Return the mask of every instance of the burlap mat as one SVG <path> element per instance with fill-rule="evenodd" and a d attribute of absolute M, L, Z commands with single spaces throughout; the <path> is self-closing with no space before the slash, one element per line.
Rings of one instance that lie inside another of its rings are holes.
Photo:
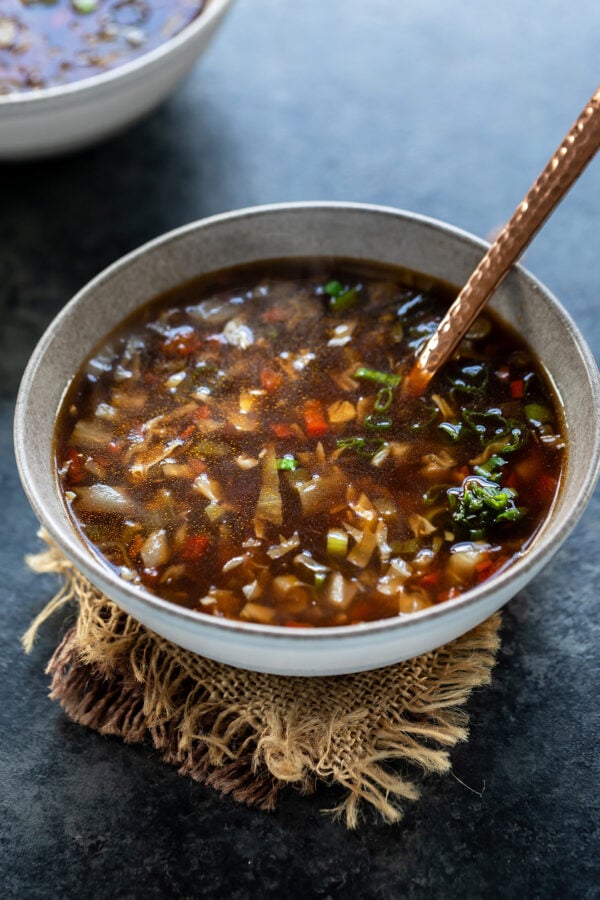
<path fill-rule="evenodd" d="M 350 828 L 356 827 L 361 807 L 371 805 L 388 823 L 401 819 L 402 802 L 419 798 L 414 776 L 450 771 L 449 748 L 467 738 L 465 703 L 473 688 L 489 683 L 498 645 L 498 614 L 451 644 L 411 660 L 371 672 L 324 678 L 292 678 L 254 673 L 220 664 L 186 651 L 146 629 L 96 590 L 43 534 L 50 549 L 27 559 L 33 571 L 58 573 L 65 581 L 60 591 L 33 623 L 22 641 L 29 652 L 40 624 L 60 607 L 73 603 L 77 616 L 46 667 L 51 677 L 50 697 L 57 700 L 71 719 L 106 735 L 116 735 L 128 743 L 150 741 L 166 762 L 178 767 L 179 771 L 240 801 L 266 810 L 274 808 L 280 789 L 289 784 L 309 794 L 319 781 L 338 788 L 339 801 L 330 811 Z"/>

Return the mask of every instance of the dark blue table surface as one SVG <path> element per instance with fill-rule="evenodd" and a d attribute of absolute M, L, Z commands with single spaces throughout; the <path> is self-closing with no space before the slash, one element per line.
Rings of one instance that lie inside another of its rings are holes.
<path fill-rule="evenodd" d="M 250 810 L 176 775 L 147 749 L 126 747 L 71 724 L 48 698 L 44 664 L 64 626 L 64 618 L 47 624 L 30 658 L 23 655 L 17 639 L 56 587 L 52 578 L 34 577 L 23 565 L 23 554 L 36 548 L 36 524 L 17 480 L 10 435 L 15 393 L 26 360 L 42 330 L 76 289 L 114 259 L 164 231 L 212 213 L 266 202 L 313 199 L 339 199 L 385 203 L 441 218 L 484 237 L 504 222 L 597 85 L 600 12 L 596 0 L 528 2 L 373 0 L 363 4 L 331 0 L 238 2 L 204 59 L 169 102 L 127 133 L 89 151 L 46 162 L 0 166 L 0 569 L 1 779 L 0 864 L 4 898 L 99 897 L 359 897 L 364 898 L 599 897 L 598 813 L 600 514 L 598 494 L 553 563 L 505 609 L 502 648 L 492 685 L 471 698 L 471 740 L 453 751 L 454 774 L 425 781 L 421 801 L 407 808 L 403 823 L 389 828 L 369 816 L 360 831 L 348 833 L 319 812 L 333 800 L 325 787 L 309 800 L 289 792 L 273 815 Z M 525 264 L 561 298 L 600 357 L 599 279 L 600 163 L 592 164 L 528 252 Z"/>

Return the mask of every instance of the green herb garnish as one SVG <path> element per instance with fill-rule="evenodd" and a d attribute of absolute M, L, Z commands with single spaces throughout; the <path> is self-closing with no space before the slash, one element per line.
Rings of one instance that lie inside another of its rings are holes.
<path fill-rule="evenodd" d="M 299 465 L 297 460 L 291 455 L 287 455 L 276 459 L 276 466 L 278 470 L 287 471 L 294 471 Z"/>
<path fill-rule="evenodd" d="M 518 494 L 514 489 L 507 487 L 502 488 L 497 483 L 475 476 L 470 476 L 464 480 L 460 488 L 451 488 L 447 492 L 451 515 L 455 525 L 467 531 L 472 539 L 482 539 L 489 529 L 506 522 L 519 521 L 527 510 L 516 505 Z"/>
<path fill-rule="evenodd" d="M 483 478 L 493 481 L 498 482 L 501 476 L 500 469 L 507 464 L 507 460 L 498 455 L 493 455 L 484 463 L 474 467 L 473 472 Z"/>
<path fill-rule="evenodd" d="M 323 289 L 325 293 L 326 293 L 332 297 L 335 297 L 344 292 L 344 287 L 340 282 L 336 280 L 332 280 L 325 285 Z"/>

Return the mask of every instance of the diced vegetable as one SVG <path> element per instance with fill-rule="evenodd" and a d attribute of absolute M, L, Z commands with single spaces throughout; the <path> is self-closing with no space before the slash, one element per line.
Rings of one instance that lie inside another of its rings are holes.
<path fill-rule="evenodd" d="M 240 617 L 245 620 L 262 624 L 270 624 L 275 617 L 276 613 L 275 608 L 252 602 L 247 602 L 242 609 L 240 613 Z"/>
<path fill-rule="evenodd" d="M 149 568 L 156 568 L 165 564 L 169 561 L 170 553 L 166 532 L 164 529 L 158 529 L 148 536 L 141 548 L 140 553 L 145 566 Z"/>
<path fill-rule="evenodd" d="M 196 477 L 193 483 L 193 488 L 200 493 L 211 502 L 220 502 L 223 497 L 222 487 L 216 479 L 211 479 L 207 473 L 203 473 Z"/>
<path fill-rule="evenodd" d="M 304 517 L 311 517 L 327 510 L 331 504 L 339 500 L 345 485 L 345 479 L 343 474 L 339 469 L 334 467 L 329 475 L 313 477 L 310 481 L 297 485 L 297 489 Z"/>
<path fill-rule="evenodd" d="M 338 558 L 343 558 L 347 555 L 348 547 L 348 533 L 342 529 L 338 528 L 330 528 L 327 534 L 327 545 L 326 547 L 328 555 Z"/>
<path fill-rule="evenodd" d="M 362 537 L 358 543 L 351 550 L 347 557 L 348 561 L 358 567 L 363 568 L 369 563 L 378 542 L 376 532 L 367 527 L 363 532 Z"/>
<path fill-rule="evenodd" d="M 310 400 L 305 403 L 303 412 L 304 416 L 306 434 L 310 437 L 321 437 L 328 433 L 329 428 L 323 412 L 323 408 L 321 402 L 317 400 Z"/>
<path fill-rule="evenodd" d="M 409 515 L 409 525 L 417 540 L 423 537 L 425 537 L 436 531 L 436 527 L 425 517 L 416 513 Z"/>
<path fill-rule="evenodd" d="M 339 609 L 347 609 L 359 590 L 359 586 L 357 582 L 348 580 L 340 572 L 336 572 L 327 578 L 324 588 L 323 596 L 326 602 Z"/>
<path fill-rule="evenodd" d="M 312 575 L 319 573 L 326 573 L 330 571 L 330 567 L 326 566 L 315 559 L 309 554 L 304 552 L 294 556 L 294 561 L 295 565 L 308 572 Z"/>
<path fill-rule="evenodd" d="M 297 530 L 291 537 L 286 539 L 280 536 L 280 543 L 270 547 L 267 551 L 267 555 L 272 559 L 278 559 L 300 546 L 300 538 Z"/>
<path fill-rule="evenodd" d="M 283 524 L 282 503 L 275 451 L 273 446 L 269 445 L 262 461 L 262 476 L 261 487 L 254 518 L 276 525 Z"/>
<path fill-rule="evenodd" d="M 192 535 L 186 539 L 181 550 L 181 555 L 186 561 L 194 562 L 202 558 L 208 550 L 210 543 L 210 538 L 205 535 Z"/>
<path fill-rule="evenodd" d="M 330 405 L 327 412 L 330 423 L 338 425 L 340 424 L 344 424 L 356 418 L 356 409 L 354 405 L 348 401 L 344 400 L 340 400 Z"/>
<path fill-rule="evenodd" d="M 92 449 L 104 448 L 111 439 L 111 432 L 103 425 L 96 421 L 80 419 L 76 424 L 72 432 L 70 440 L 73 446 L 77 448 Z"/>
<path fill-rule="evenodd" d="M 227 322 L 223 330 L 223 337 L 227 343 L 240 349 L 245 350 L 253 344 L 254 340 L 254 335 L 252 329 L 240 318 L 236 317 Z"/>
<path fill-rule="evenodd" d="M 235 459 L 236 463 L 240 469 L 244 470 L 248 470 L 256 467 L 259 463 L 258 459 L 249 455 L 244 453 L 238 455 Z"/>
<path fill-rule="evenodd" d="M 278 390 L 281 386 L 283 382 L 283 375 L 279 372 L 277 372 L 270 368 L 265 368 L 260 372 L 261 384 L 265 390 L 270 393 Z"/>
<path fill-rule="evenodd" d="M 128 515 L 135 515 L 138 510 L 138 504 L 122 489 L 101 483 L 97 483 L 87 487 L 83 486 L 76 488 L 77 506 L 86 510 L 102 514 L 127 516 Z"/>
<path fill-rule="evenodd" d="M 334 329 L 331 338 L 327 341 L 329 347 L 341 347 L 346 345 L 350 342 L 357 323 L 355 320 L 351 322 L 346 322 L 336 325 Z"/>
<path fill-rule="evenodd" d="M 201 346 L 201 342 L 196 332 L 195 328 L 189 325 L 184 325 L 169 330 L 162 344 L 161 349 L 164 354 L 171 357 L 186 357 L 191 355 L 197 351 Z"/>
<path fill-rule="evenodd" d="M 468 585 L 471 582 L 475 574 L 477 567 L 487 560 L 490 548 L 487 544 L 480 542 L 466 542 L 456 544 L 451 548 L 448 569 L 456 583 Z"/>

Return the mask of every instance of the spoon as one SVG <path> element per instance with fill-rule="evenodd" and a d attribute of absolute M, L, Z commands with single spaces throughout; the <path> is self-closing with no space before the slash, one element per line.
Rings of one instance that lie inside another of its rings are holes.
<path fill-rule="evenodd" d="M 451 356 L 481 310 L 548 217 L 600 148 L 600 88 L 598 88 L 559 147 L 475 269 L 433 334 L 421 350 L 405 382 L 405 389 L 417 396 L 422 394 L 435 374 Z"/>

